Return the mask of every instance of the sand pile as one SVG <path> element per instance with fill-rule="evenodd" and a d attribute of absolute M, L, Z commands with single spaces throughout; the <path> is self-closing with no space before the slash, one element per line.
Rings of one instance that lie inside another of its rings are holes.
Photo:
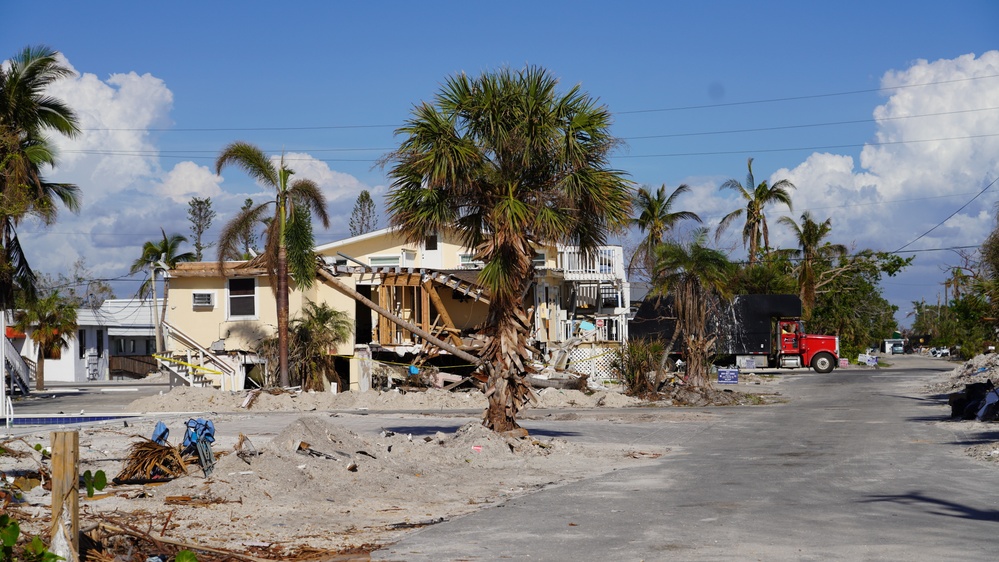
<path fill-rule="evenodd" d="M 208 388 L 177 387 L 168 392 L 134 401 L 126 409 L 131 412 L 164 412 L 313 411 L 354 410 L 360 409 L 377 410 L 420 410 L 424 411 L 445 410 L 483 410 L 486 406 L 486 399 L 480 391 L 453 392 L 437 389 L 415 392 L 405 392 L 398 390 L 333 393 L 315 392 L 288 392 L 277 394 L 256 391 L 248 407 L 243 407 L 252 391 L 220 391 Z M 616 392 L 600 391 L 590 394 L 575 390 L 547 388 L 537 392 L 539 401 L 535 407 L 552 409 L 571 408 L 611 407 L 615 408 L 640 405 L 642 401 Z"/>
<path fill-rule="evenodd" d="M 216 416 L 217 434 L 228 436 L 215 442 L 214 453 L 222 453 L 209 477 L 193 465 L 189 475 L 157 486 L 112 486 L 102 498 L 83 502 L 84 521 L 107 520 L 117 525 L 149 530 L 172 540 L 276 558 L 290 557 L 303 548 L 336 551 L 357 546 L 393 542 L 404 531 L 452 518 L 558 482 L 572 481 L 644 462 L 666 451 L 634 451 L 622 446 L 582 445 L 560 439 L 508 438 L 487 430 L 478 423 L 463 425 L 455 432 L 420 436 L 384 431 L 373 437 L 361 436 L 337 424 L 334 416 L 320 414 L 301 417 L 279 430 L 269 442 L 252 444 L 260 455 L 243 460 L 232 452 L 234 428 L 242 416 Z M 146 434 L 154 422 L 150 419 L 125 427 L 86 429 L 81 434 L 81 468 L 116 473 L 132 437 L 124 432 Z M 50 495 L 39 487 L 26 496 L 21 519 L 28 532 L 43 533 Z M 34 463 L 34 459 L 0 456 L 0 470 L 13 471 L 18 463 Z M 172 443 L 183 438 L 173 434 Z"/>

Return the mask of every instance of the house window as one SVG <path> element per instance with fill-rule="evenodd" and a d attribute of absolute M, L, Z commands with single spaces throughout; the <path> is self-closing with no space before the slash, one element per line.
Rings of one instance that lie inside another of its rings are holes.
<path fill-rule="evenodd" d="M 86 330 L 80 329 L 78 334 L 79 354 L 79 358 L 82 359 L 86 356 Z"/>
<path fill-rule="evenodd" d="M 118 338 L 114 340 L 115 342 L 115 353 L 120 355 L 125 353 L 125 340 L 122 338 Z"/>
<path fill-rule="evenodd" d="M 129 341 L 129 353 L 134 355 L 136 352 L 136 342 L 134 339 Z"/>
<path fill-rule="evenodd" d="M 396 255 L 397 256 L 373 256 L 369 257 L 369 264 L 373 267 L 396 267 L 400 265 L 400 256 Z"/>
<path fill-rule="evenodd" d="M 192 303 L 194 308 L 213 308 L 215 303 L 214 302 L 215 292 L 194 292 L 192 295 Z"/>
<path fill-rule="evenodd" d="M 432 235 L 426 236 L 424 246 L 427 251 L 436 251 L 438 248 L 438 239 L 436 234 Z"/>
<path fill-rule="evenodd" d="M 228 283 L 229 297 L 229 317 L 255 317 L 255 289 L 256 283 L 254 278 L 241 278 L 239 279 L 230 279 Z"/>
<path fill-rule="evenodd" d="M 480 269 L 484 266 L 484 262 L 474 260 L 474 253 L 463 253 L 459 255 L 459 269 Z"/>
<path fill-rule="evenodd" d="M 155 352 L 155 339 L 150 338 L 145 340 L 146 342 L 146 355 L 153 355 Z"/>
<path fill-rule="evenodd" d="M 96 334 L 97 342 L 97 357 L 103 357 L 104 351 L 104 330 L 97 330 Z"/>
<path fill-rule="evenodd" d="M 546 257 L 545 253 L 541 252 L 535 254 L 533 258 L 532 263 L 535 269 L 543 269 L 546 265 Z"/>

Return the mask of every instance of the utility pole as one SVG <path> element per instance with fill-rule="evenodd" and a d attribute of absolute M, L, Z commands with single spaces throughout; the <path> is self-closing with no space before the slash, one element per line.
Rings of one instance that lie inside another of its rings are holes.
<path fill-rule="evenodd" d="M 158 264 L 154 263 L 150 263 L 152 298 L 152 305 L 154 328 L 156 352 L 158 354 L 162 354 L 163 350 L 163 343 L 161 330 L 158 316 L 159 316 L 157 304 L 156 287 L 156 269 Z"/>

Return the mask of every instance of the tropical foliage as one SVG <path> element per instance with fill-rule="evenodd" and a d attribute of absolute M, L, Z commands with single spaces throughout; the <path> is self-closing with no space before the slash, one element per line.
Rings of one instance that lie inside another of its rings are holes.
<path fill-rule="evenodd" d="M 675 210 L 677 196 L 690 192 L 690 186 L 681 183 L 667 198 L 664 184 L 653 193 L 646 187 L 639 188 L 635 198 L 634 209 L 638 216 L 632 219 L 632 225 L 636 226 L 645 235 L 629 262 L 629 273 L 634 271 L 636 263 L 640 265 L 644 274 L 649 275 L 654 265 L 655 248 L 666 240 L 666 236 L 683 220 L 689 220 L 701 223 L 701 218 L 695 213 L 683 210 Z"/>
<path fill-rule="evenodd" d="M 484 265 L 477 280 L 491 292 L 486 326 L 491 339 L 482 352 L 489 402 L 483 424 L 499 432 L 517 428 L 516 414 L 533 395 L 525 379 L 528 372 L 528 317 L 523 300 L 533 278 L 533 259 L 537 245 L 552 243 L 573 244 L 588 252 L 603 244 L 609 231 L 629 221 L 631 195 L 624 173 L 609 168 L 609 153 L 617 142 L 609 133 L 611 114 L 577 86 L 559 94 L 556 79 L 543 68 L 529 67 L 519 70 L 504 69 L 472 78 L 462 73 L 448 79 L 432 103 L 424 102 L 415 107 L 409 120 L 396 132 L 404 138 L 399 148 L 386 157 L 392 182 L 387 204 L 391 222 L 411 241 L 420 241 L 429 233 L 453 231 Z"/>
<path fill-rule="evenodd" d="M 36 390 L 40 391 L 44 390 L 44 362 L 46 358 L 59 358 L 61 351 L 69 346 L 69 341 L 74 338 L 77 330 L 77 309 L 73 304 L 62 297 L 57 290 L 48 295 L 28 301 L 15 314 L 14 328 L 20 332 L 29 334 L 37 349 L 36 367 Z"/>
<path fill-rule="evenodd" d="M 696 387 L 707 386 L 708 375 L 717 337 L 709 320 L 720 312 L 723 301 L 730 297 L 728 282 L 734 267 L 723 253 L 707 246 L 707 230 L 702 228 L 696 231 L 691 241 L 685 243 L 667 242 L 657 247 L 656 264 L 652 281 L 655 294 L 673 294 L 677 321 L 676 327 L 677 333 L 682 335 L 682 344 L 686 354 L 688 383 Z"/>
<path fill-rule="evenodd" d="M 261 149 L 246 142 L 236 142 L 225 147 L 217 158 L 215 168 L 218 175 L 226 166 L 236 166 L 258 182 L 275 192 L 275 198 L 255 206 L 246 206 L 225 227 L 219 239 L 219 269 L 224 272 L 224 260 L 238 253 L 239 245 L 255 226 L 263 223 L 267 225 L 264 253 L 260 255 L 259 260 L 268 272 L 277 297 L 279 385 L 289 386 L 288 355 L 288 339 L 289 275 L 300 288 L 310 288 L 316 277 L 316 262 L 312 224 L 312 216 L 319 218 L 324 228 L 328 228 L 330 223 L 325 198 L 317 184 L 309 179 L 290 179 L 295 172 L 287 166 L 282 155 L 277 162 L 267 157 Z M 269 209 L 272 205 L 274 209 L 267 222 Z"/>
<path fill-rule="evenodd" d="M 765 210 L 767 206 L 776 203 L 783 203 L 791 211 L 792 203 L 790 191 L 796 188 L 789 180 L 782 179 L 770 186 L 766 180 L 755 184 L 752 166 L 753 158 L 748 158 L 748 170 L 745 186 L 734 179 L 728 180 L 721 185 L 721 189 L 729 189 L 737 192 L 745 202 L 746 207 L 734 210 L 722 219 L 716 231 L 716 240 L 720 238 L 726 229 L 739 218 L 744 217 L 744 225 L 742 233 L 743 244 L 748 249 L 748 260 L 750 264 L 755 263 L 762 253 L 767 253 L 770 247 L 769 230 Z"/>
<path fill-rule="evenodd" d="M 813 219 L 810 213 L 806 211 L 801 216 L 801 224 L 796 223 L 792 218 L 786 216 L 779 219 L 780 223 L 786 225 L 792 230 L 799 247 L 791 253 L 798 260 L 797 265 L 799 294 L 802 304 L 802 318 L 806 321 L 810 319 L 815 304 L 817 284 L 816 269 L 831 262 L 833 258 L 845 256 L 848 248 L 841 244 L 834 244 L 823 240 L 832 232 L 831 219 L 827 219 L 820 224 Z"/>
<path fill-rule="evenodd" d="M 59 62 L 57 52 L 46 47 L 27 47 L 0 68 L 0 308 L 10 308 L 14 303 L 16 289 L 22 291 L 30 298 L 36 291 L 36 279 L 18 238 L 16 227 L 25 216 L 34 216 L 48 226 L 56 220 L 59 203 L 74 213 L 80 209 L 80 189 L 73 184 L 49 182 L 43 174 L 57 163 L 54 147 L 46 135 L 50 132 L 72 137 L 79 133 L 77 118 L 72 109 L 62 101 L 47 95 L 45 91 L 50 84 L 72 74 L 72 70 Z"/>
<path fill-rule="evenodd" d="M 339 388 L 343 388 L 343 383 L 336 370 L 336 347 L 349 339 L 353 328 L 352 320 L 348 314 L 337 310 L 324 303 L 317 304 L 309 301 L 302 311 L 302 315 L 290 321 L 289 339 L 290 383 L 294 385 L 301 385 L 304 390 L 325 390 L 330 382 L 337 383 Z M 272 338 L 263 342 L 261 353 L 272 364 L 277 364 L 278 339 Z"/>

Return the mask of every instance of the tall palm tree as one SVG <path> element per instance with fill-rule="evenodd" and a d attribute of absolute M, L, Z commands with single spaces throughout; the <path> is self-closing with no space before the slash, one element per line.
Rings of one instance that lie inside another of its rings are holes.
<path fill-rule="evenodd" d="M 823 223 L 817 223 L 807 210 L 801 216 L 801 221 L 800 225 L 790 217 L 785 216 L 778 219 L 779 223 L 787 226 L 792 229 L 799 248 L 790 254 L 800 259 L 798 266 L 798 280 L 799 292 L 802 303 L 802 317 L 806 320 L 810 319 L 815 305 L 817 285 L 815 268 L 817 262 L 844 256 L 847 252 L 847 248 L 841 244 L 834 244 L 822 241 L 831 233 L 831 219 L 827 218 Z"/>
<path fill-rule="evenodd" d="M 57 201 L 74 213 L 80 209 L 79 188 L 73 184 L 49 182 L 44 179 L 42 170 L 56 166 L 56 154 L 45 134 L 50 131 L 71 137 L 79 133 L 76 115 L 64 102 L 46 95 L 44 90 L 53 82 L 72 74 L 72 70 L 58 62 L 57 52 L 45 47 L 27 47 L 9 61 L 6 67 L 0 66 L 0 246 L 0 308 L 13 306 L 15 286 L 33 298 L 36 280 L 17 237 L 16 226 L 25 215 L 35 216 L 47 224 L 54 222 L 57 214 Z"/>
<path fill-rule="evenodd" d="M 187 237 L 177 234 L 167 236 L 161 227 L 162 239 L 148 241 L 143 244 L 141 256 L 134 261 L 130 268 L 130 275 L 156 267 L 161 262 L 169 269 L 175 268 L 178 263 L 196 261 L 196 255 L 192 252 L 179 253 L 180 245 L 187 242 Z M 154 276 L 151 275 L 140 287 L 138 292 L 139 298 L 155 297 Z M 165 319 L 167 307 L 169 287 L 169 282 L 164 280 L 162 310 L 159 319 Z M 162 343 L 162 326 L 156 326 L 157 341 Z"/>
<path fill-rule="evenodd" d="M 528 322 L 524 298 L 535 276 L 532 261 L 537 245 L 559 243 L 573 244 L 590 253 L 604 243 L 609 230 L 623 227 L 630 218 L 630 185 L 623 172 L 609 168 L 609 152 L 617 141 L 609 134 L 610 112 L 576 86 L 564 94 L 556 93 L 557 79 L 540 67 L 528 67 L 518 71 L 504 69 L 472 79 L 462 73 L 448 79 L 433 102 L 416 105 L 411 118 L 397 132 L 405 137 L 398 149 L 385 158 L 393 164 L 389 173 L 393 181 L 388 199 L 389 221 L 411 240 L 420 240 L 430 232 L 454 232 L 484 265 L 477 279 L 491 294 L 486 324 L 490 340 L 481 353 L 487 378 L 488 407 L 484 415 L 484 425 L 498 432 L 516 429 L 516 414 L 533 395 L 525 376 L 529 373 Z"/>
<path fill-rule="evenodd" d="M 31 338 L 37 347 L 36 391 L 44 391 L 44 361 L 46 356 L 57 357 L 61 350 L 66 348 L 78 329 L 77 320 L 77 308 L 70 302 L 62 297 L 57 290 L 46 296 L 30 301 L 15 314 L 14 328 L 23 333 L 31 332 Z"/>
<path fill-rule="evenodd" d="M 722 184 L 721 189 L 730 189 L 738 192 L 746 203 L 745 208 L 736 209 L 722 219 L 716 231 L 716 240 L 718 240 L 731 223 L 745 214 L 745 221 L 742 235 L 744 245 L 748 250 L 750 264 L 755 262 L 761 250 L 765 253 L 769 250 L 769 233 L 764 208 L 771 203 L 784 203 L 791 211 L 792 205 L 790 191 L 796 187 L 788 180 L 782 179 L 770 186 L 766 180 L 756 185 L 752 169 L 753 158 L 748 158 L 748 172 L 745 186 L 732 178 Z"/>
<path fill-rule="evenodd" d="M 701 218 L 695 213 L 688 211 L 673 211 L 676 198 L 681 195 L 690 191 L 690 186 L 681 183 L 667 198 L 664 184 L 654 194 L 646 187 L 639 188 L 635 198 L 634 207 L 638 216 L 631 221 L 632 225 L 637 226 L 645 235 L 629 263 L 629 272 L 637 261 L 643 265 L 646 275 L 651 275 L 654 258 L 654 249 L 665 240 L 666 235 L 682 220 L 691 220 L 701 223 Z"/>
<path fill-rule="evenodd" d="M 258 259 L 268 270 L 272 287 L 276 292 L 279 350 L 279 385 L 289 386 L 288 347 L 289 274 L 300 288 L 309 288 L 315 280 L 316 264 L 311 220 L 314 213 L 325 228 L 329 228 L 329 217 L 324 196 L 316 183 L 308 179 L 289 180 L 295 172 L 286 166 L 283 154 L 278 163 L 267 157 L 261 149 L 246 142 L 234 142 L 223 149 L 216 161 L 216 173 L 221 174 L 222 169 L 232 164 L 246 172 L 252 178 L 275 192 L 275 199 L 253 206 L 246 207 L 223 228 L 219 243 L 219 267 L 222 272 L 226 257 L 239 254 L 239 245 L 243 235 L 261 222 L 267 224 L 265 249 Z M 265 221 L 268 207 L 273 205 L 274 209 L 270 222 Z"/>
<path fill-rule="evenodd" d="M 671 294 L 674 298 L 674 305 L 677 316 L 677 332 L 683 336 L 683 346 L 686 351 L 688 383 L 696 388 L 708 385 L 708 371 L 717 335 L 711 332 L 709 318 L 717 312 L 722 299 L 729 298 L 728 281 L 734 267 L 722 252 L 706 246 L 707 230 L 702 228 L 697 230 L 689 243 L 670 241 L 657 247 L 655 273 L 653 277 L 653 290 L 660 295 Z"/>

